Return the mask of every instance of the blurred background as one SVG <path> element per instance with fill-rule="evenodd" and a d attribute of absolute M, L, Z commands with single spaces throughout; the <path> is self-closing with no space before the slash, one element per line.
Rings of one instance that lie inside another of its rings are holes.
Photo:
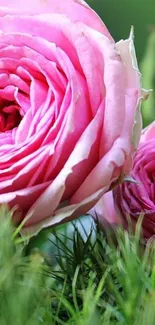
<path fill-rule="evenodd" d="M 143 56 L 148 37 L 152 27 L 155 26 L 155 0 L 86 0 L 91 6 L 100 16 L 104 22 L 107 26 L 112 35 L 116 41 L 122 38 L 127 38 L 129 34 L 131 25 L 133 25 L 135 30 L 135 38 L 137 55 L 139 60 L 141 60 Z"/>
<path fill-rule="evenodd" d="M 132 25 L 134 26 L 135 38 L 135 44 L 138 62 L 143 76 L 142 79 L 142 83 L 143 87 L 148 89 L 155 88 L 155 0 L 87 0 L 88 4 L 98 13 L 106 25 L 116 42 L 117 40 L 128 38 L 131 26 Z M 143 125 L 145 126 L 155 119 L 155 96 L 153 92 L 148 101 L 144 103 L 142 108 L 143 118 Z"/>

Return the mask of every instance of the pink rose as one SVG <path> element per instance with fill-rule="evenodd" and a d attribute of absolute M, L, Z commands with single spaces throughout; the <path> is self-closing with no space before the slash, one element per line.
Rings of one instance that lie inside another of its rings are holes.
<path fill-rule="evenodd" d="M 101 20 L 84 1 L 72 0 L 18 0 L 0 0 L 0 97 L 1 101 L 0 122 L 0 203 L 7 203 L 10 208 L 16 206 L 14 217 L 16 224 L 25 219 L 23 231 L 36 232 L 44 227 L 60 223 L 77 217 L 92 208 L 105 192 L 130 170 L 133 153 L 137 146 L 141 129 L 140 103 L 143 96 L 140 86 L 140 76 L 137 66 L 132 36 L 128 40 L 115 43 Z"/>
<path fill-rule="evenodd" d="M 115 193 L 115 200 L 119 214 L 122 218 L 125 225 L 126 223 L 126 215 L 130 216 L 134 224 L 136 223 L 140 215 L 143 215 L 143 233 L 146 238 L 148 238 L 155 235 L 155 121 L 144 130 L 142 134 L 141 139 L 138 150 L 135 155 L 133 167 L 131 175 L 138 183 L 132 183 L 126 182 L 116 188 Z"/>

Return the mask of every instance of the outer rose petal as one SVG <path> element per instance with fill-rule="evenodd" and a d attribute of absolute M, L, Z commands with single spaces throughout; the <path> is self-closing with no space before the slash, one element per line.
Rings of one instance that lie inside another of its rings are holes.
<path fill-rule="evenodd" d="M 126 81 L 127 89 L 130 89 L 133 93 L 127 95 L 127 101 L 129 101 L 133 100 L 134 96 L 134 89 L 138 89 L 138 87 L 140 80 L 141 75 L 138 68 L 137 62 L 134 45 L 133 41 L 134 35 L 133 36 L 133 31 L 131 28 L 131 31 L 129 39 L 124 41 L 122 40 L 116 44 L 117 48 L 120 53 L 123 60 L 126 66 L 127 72 L 127 76 Z M 136 110 L 137 111 L 132 113 L 129 108 L 131 106 L 127 104 L 127 110 L 125 115 L 124 132 L 124 133 L 128 133 L 128 137 L 130 137 L 131 133 L 131 129 L 132 131 L 132 141 L 133 149 L 136 149 L 138 145 L 140 138 L 142 126 L 142 118 L 140 110 L 141 102 L 143 100 L 148 96 L 148 92 L 141 90 L 138 97 Z M 135 94 L 135 99 L 136 97 L 136 92 Z"/>
<path fill-rule="evenodd" d="M 26 14 L 30 15 L 59 13 L 68 17 L 74 22 L 78 21 L 78 20 L 95 29 L 107 36 L 107 37 L 112 38 L 106 27 L 102 21 L 99 17 L 85 2 L 86 1 L 78 0 L 26 0 L 28 1 L 21 0 L 15 1 L 17 0 L 0 0 L 0 6 L 3 7 L 0 11 L 0 15 L 7 14 Z"/>
<path fill-rule="evenodd" d="M 132 165 L 132 158 L 134 153 L 137 148 L 140 139 L 142 124 L 141 112 L 140 111 L 141 101 L 147 98 L 149 92 L 144 90 L 140 91 L 137 98 L 137 94 L 138 87 L 141 75 L 138 69 L 135 52 L 133 41 L 133 35 L 132 30 L 130 36 L 128 40 L 118 42 L 116 46 L 125 64 L 126 68 L 126 79 L 125 79 L 127 91 L 126 98 L 126 111 L 124 117 L 124 121 L 122 116 L 121 111 L 116 114 L 115 110 L 110 111 L 110 109 L 106 111 L 107 115 L 104 120 L 106 126 L 104 129 L 105 138 L 108 142 L 106 144 L 106 150 L 112 150 L 112 156 L 113 154 L 112 144 L 116 135 L 122 137 L 123 141 L 119 151 L 118 152 L 118 158 L 121 154 L 121 150 L 127 155 L 128 159 L 122 165 L 124 169 L 124 174 L 128 174 L 130 172 Z M 111 192 L 104 194 L 104 195 L 93 209 L 88 212 L 95 218 L 95 213 L 96 214 L 101 224 L 103 223 L 105 218 L 109 223 L 118 223 L 118 218 L 115 210 L 113 196 Z M 119 123 L 121 123 L 121 118 L 123 121 L 122 131 L 120 125 L 118 126 L 117 122 L 114 122 L 114 126 L 119 129 L 110 128 L 111 120 L 117 120 L 118 114 L 120 117 Z M 118 105 L 118 109 L 120 109 L 122 105 Z M 103 168 L 103 176 L 104 174 L 104 166 Z M 107 128 L 109 123 L 109 129 Z M 130 138 L 132 133 L 132 139 Z M 126 138 L 126 144 L 124 143 Z M 128 151 L 130 148 L 130 152 Z"/>
<path fill-rule="evenodd" d="M 97 201 L 102 197 L 104 192 L 106 192 L 107 188 L 103 188 L 92 195 L 78 204 L 69 205 L 69 206 L 56 210 L 56 211 L 53 216 L 42 221 L 38 224 L 35 224 L 31 226 L 21 228 L 21 234 L 30 236 L 33 235 L 37 234 L 40 230 L 44 228 L 62 223 L 68 221 L 72 220 L 84 214 L 89 210 L 91 206 L 96 204 Z M 31 218 L 31 214 L 32 213 L 28 214 L 25 220 L 25 221 L 29 221 L 29 218 Z"/>

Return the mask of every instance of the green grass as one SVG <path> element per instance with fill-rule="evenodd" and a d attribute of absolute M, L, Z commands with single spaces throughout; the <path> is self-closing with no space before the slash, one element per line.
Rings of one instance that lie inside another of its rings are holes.
<path fill-rule="evenodd" d="M 140 241 L 140 221 L 134 234 L 120 229 L 103 234 L 99 229 L 91 229 L 89 234 L 84 237 L 75 225 L 69 237 L 58 228 L 46 238 L 50 248 L 42 252 L 37 249 L 32 249 L 32 245 L 16 234 L 11 222 L 11 214 L 4 207 L 0 213 L 1 222 L 0 233 L 0 325 L 37 325 L 41 324 L 50 325 L 117 325 L 154 325 L 155 321 L 155 248 L 153 242 L 146 245 Z"/>

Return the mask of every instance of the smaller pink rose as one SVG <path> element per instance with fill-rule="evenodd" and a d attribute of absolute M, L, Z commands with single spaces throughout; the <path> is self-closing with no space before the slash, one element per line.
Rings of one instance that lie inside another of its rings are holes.
<path fill-rule="evenodd" d="M 143 220 L 142 224 L 143 234 L 145 238 L 149 238 L 155 235 L 155 121 L 147 127 L 147 128 L 143 130 L 141 137 L 139 146 L 134 158 L 132 171 L 130 175 L 136 182 L 125 182 L 117 187 L 113 192 L 106 193 L 92 211 L 90 211 L 94 218 L 96 215 L 102 227 L 105 219 L 111 224 L 116 224 L 122 222 L 126 229 L 128 223 L 128 219 L 130 216 L 134 226 L 135 225 L 139 217 L 143 215 Z"/>
<path fill-rule="evenodd" d="M 118 186 L 114 194 L 115 200 L 116 205 L 120 215 L 123 217 L 123 222 L 126 223 L 126 219 L 127 215 L 130 215 L 134 225 L 136 223 L 140 215 L 144 215 L 142 224 L 144 237 L 149 238 L 155 235 L 155 121 L 147 127 L 147 128 L 143 130 L 141 137 L 139 146 L 134 158 L 133 168 L 131 174 L 133 178 L 138 182 L 136 183 L 123 183 L 122 185 Z"/>

